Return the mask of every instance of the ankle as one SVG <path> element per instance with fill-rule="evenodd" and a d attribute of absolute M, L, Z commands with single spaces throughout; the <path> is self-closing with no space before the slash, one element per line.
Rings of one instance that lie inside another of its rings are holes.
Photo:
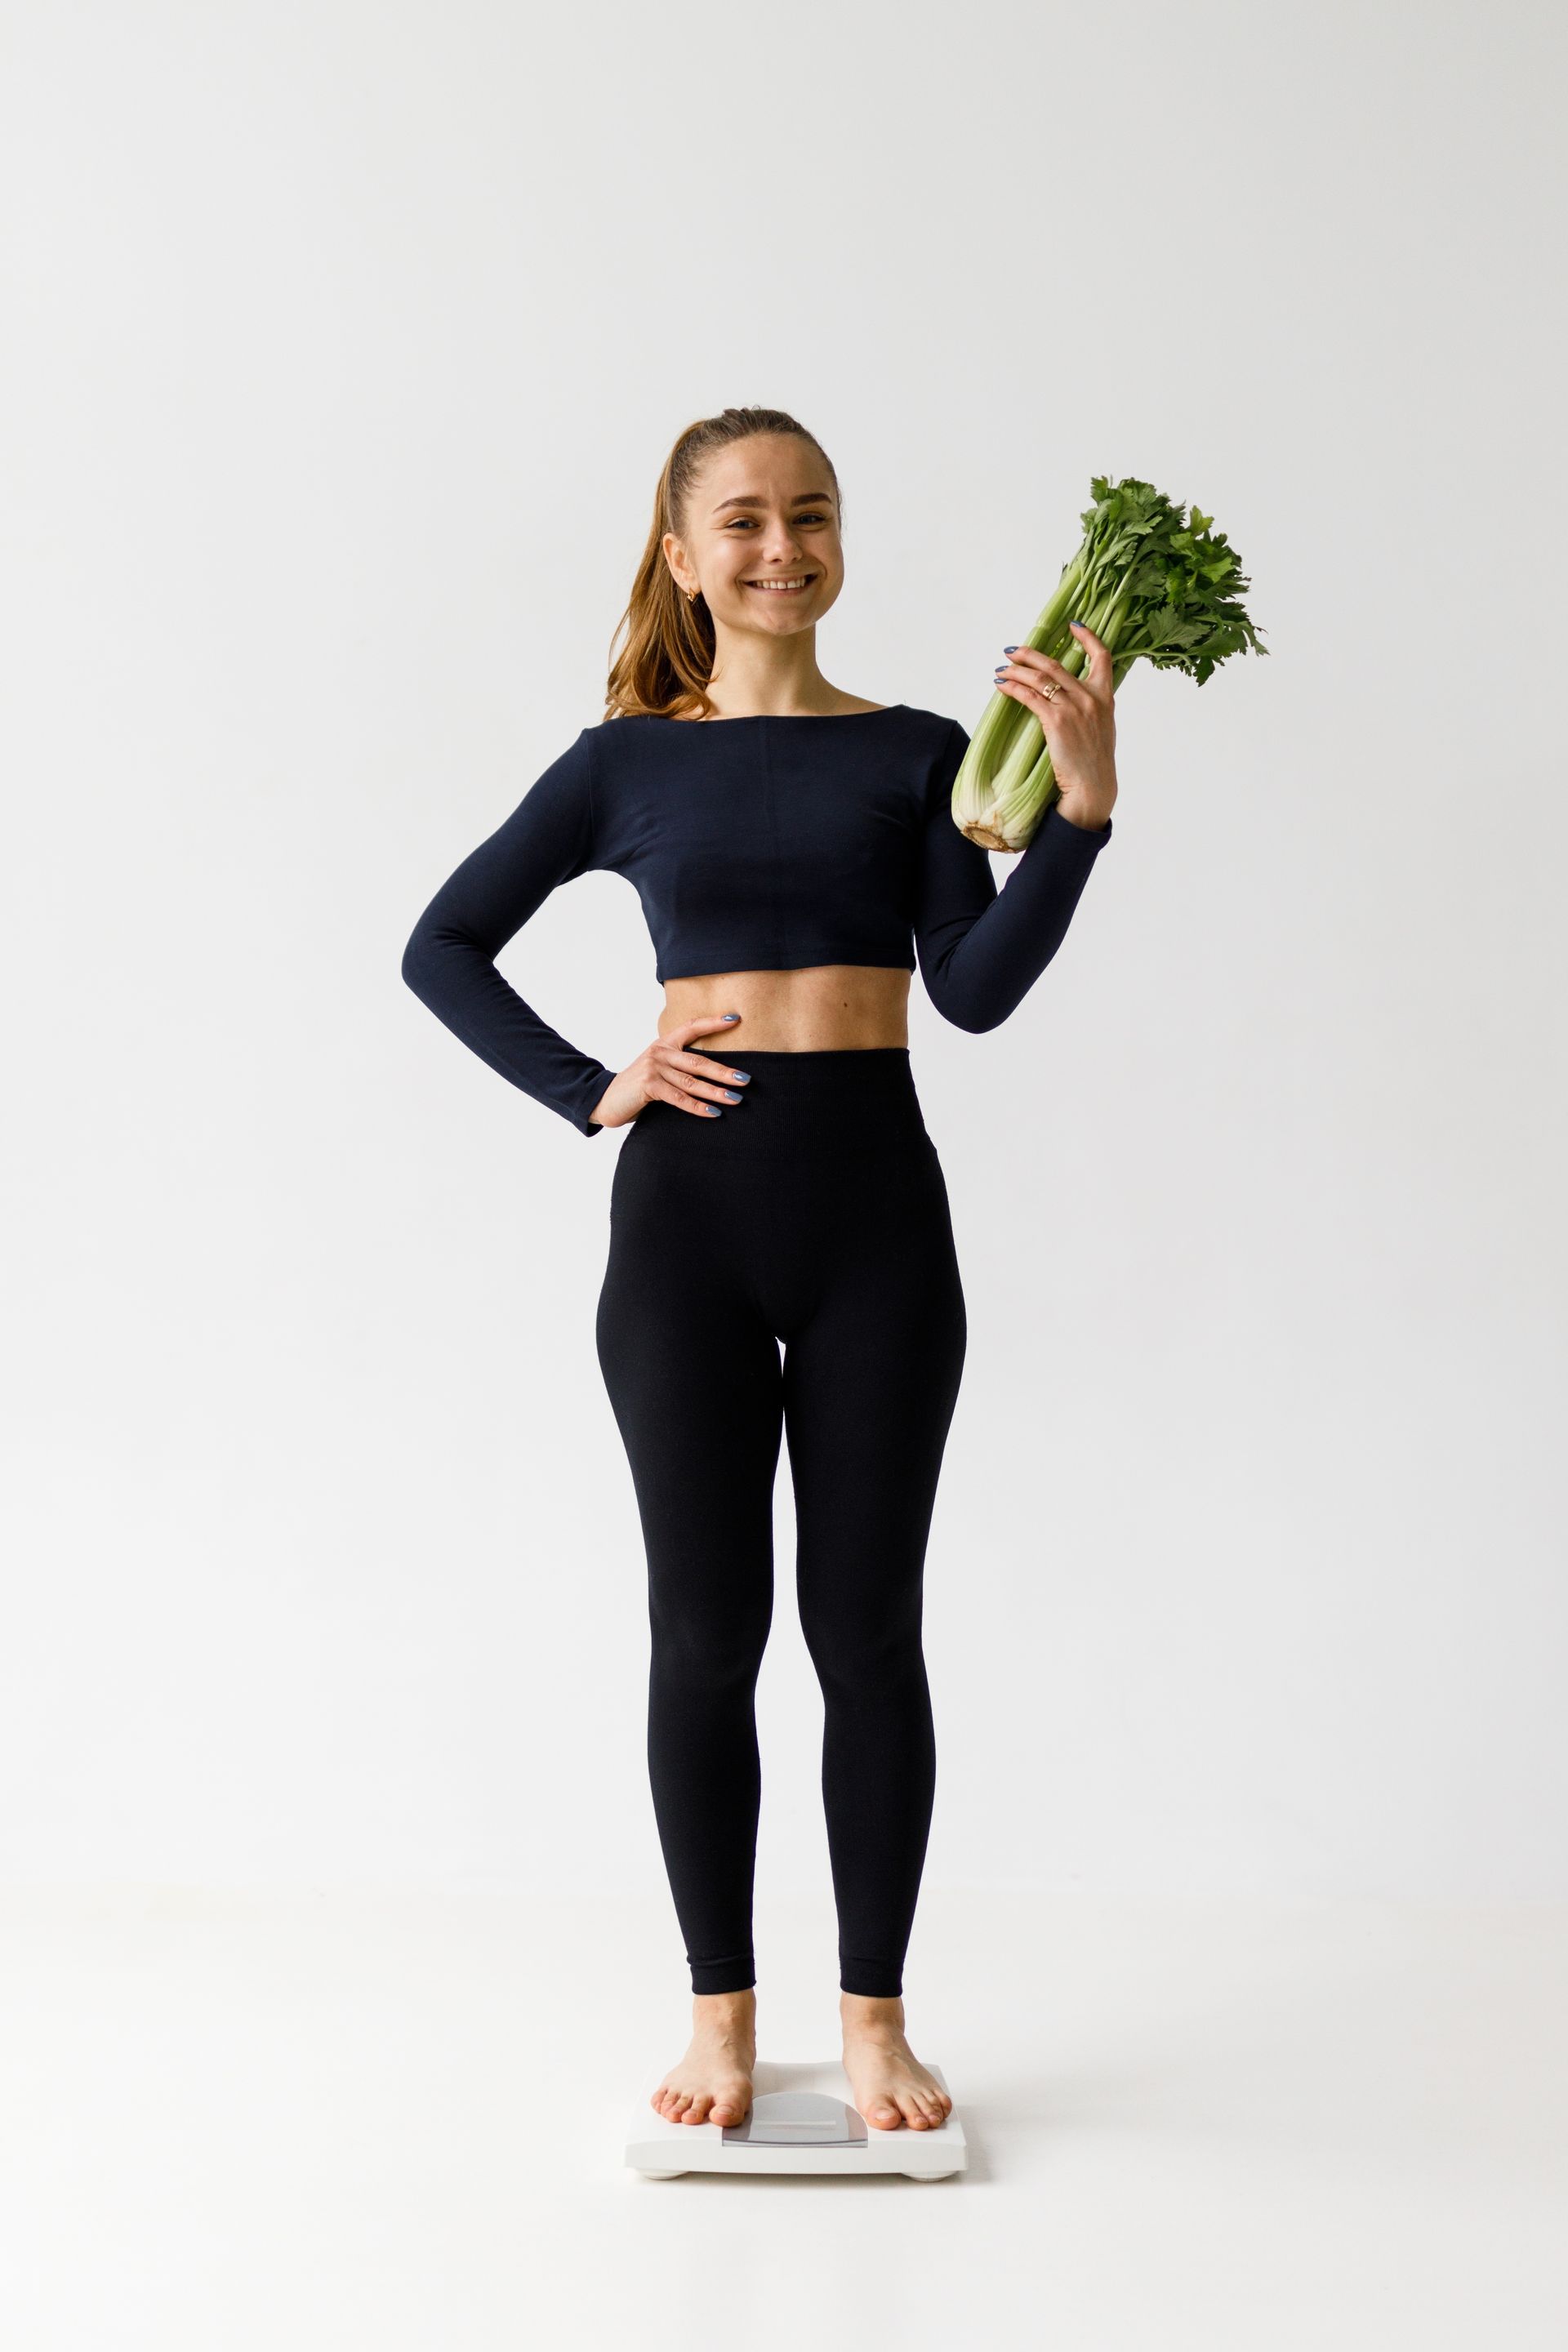
<path fill-rule="evenodd" d="M 753 2032 L 755 2020 L 755 1988 L 738 1991 L 693 1995 L 693 2023 L 696 2030 L 744 2035 Z"/>
<path fill-rule="evenodd" d="M 902 1997 L 868 1997 L 841 1991 L 839 2006 L 842 2028 L 846 2033 L 902 2033 L 906 2025 Z"/>

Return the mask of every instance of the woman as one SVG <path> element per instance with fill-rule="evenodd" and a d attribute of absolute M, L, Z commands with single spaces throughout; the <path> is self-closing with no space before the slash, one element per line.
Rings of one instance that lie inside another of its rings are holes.
<path fill-rule="evenodd" d="M 752 1899 L 761 1782 L 752 1700 L 773 1606 L 772 1508 L 781 1432 L 786 1432 L 795 1505 L 799 1617 L 826 1700 L 822 1782 L 838 1924 L 843 2062 L 859 2112 L 877 2128 L 939 2126 L 952 2105 L 906 2040 L 901 1979 L 932 1811 L 935 1745 L 921 1635 L 923 1554 L 966 1346 L 965 1313 L 942 1173 L 915 1096 L 906 1009 L 915 961 L 941 1013 L 976 1033 L 1002 1023 L 1052 959 L 1110 826 L 1117 789 L 1110 654 L 1086 629 L 1087 678 L 1023 647 L 996 682 L 1042 720 L 1061 792 L 999 894 L 985 854 L 953 824 L 950 793 L 969 739 L 958 723 L 918 708 L 871 704 L 828 685 L 817 667 L 816 631 L 844 583 L 837 478 L 819 445 L 783 411 L 731 408 L 683 433 L 667 462 L 601 723 L 584 730 L 435 896 L 409 939 L 402 972 L 419 997 L 494 1069 L 588 1135 L 630 1127 L 613 1173 L 608 1259 L 595 1322 L 598 1359 L 628 1457 L 647 1553 L 651 1641 L 647 1753 L 658 1829 L 692 1978 L 694 2038 L 651 2102 L 669 2119 L 721 2125 L 743 2119 L 756 2056 Z M 667 996 L 656 1038 L 618 1073 L 567 1043 L 499 976 L 493 959 L 552 888 L 588 870 L 618 870 L 638 888 Z"/>

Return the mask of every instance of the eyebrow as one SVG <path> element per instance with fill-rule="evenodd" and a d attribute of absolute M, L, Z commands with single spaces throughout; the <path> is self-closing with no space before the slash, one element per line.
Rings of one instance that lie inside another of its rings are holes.
<path fill-rule="evenodd" d="M 723 500 L 711 511 L 715 514 L 731 507 L 763 507 L 768 502 L 758 497 L 742 496 Z M 790 503 L 795 504 L 807 501 L 819 504 L 828 502 L 830 494 L 821 489 L 799 494 Z"/>

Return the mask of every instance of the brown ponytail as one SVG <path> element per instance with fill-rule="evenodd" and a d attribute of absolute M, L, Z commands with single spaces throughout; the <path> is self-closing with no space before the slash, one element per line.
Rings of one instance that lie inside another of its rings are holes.
<path fill-rule="evenodd" d="M 712 672 L 715 635 L 703 597 L 689 602 L 672 574 L 661 543 L 667 533 L 683 538 L 691 495 L 705 462 L 715 450 L 758 434 L 794 434 L 809 442 L 821 457 L 838 498 L 837 473 L 815 437 L 786 412 L 763 407 L 732 407 L 688 426 L 674 443 L 658 481 L 648 538 L 635 577 L 629 603 L 610 645 L 626 629 L 626 646 L 611 662 L 605 694 L 605 719 L 635 715 L 671 716 L 693 710 L 705 719 L 712 709 L 705 689 Z"/>

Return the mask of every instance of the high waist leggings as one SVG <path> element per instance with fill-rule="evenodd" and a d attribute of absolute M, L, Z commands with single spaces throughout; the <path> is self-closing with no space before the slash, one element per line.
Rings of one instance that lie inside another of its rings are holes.
<path fill-rule="evenodd" d="M 596 1314 L 597 1355 L 630 1465 L 647 1557 L 651 1646 L 647 1750 L 656 1821 L 695 1993 L 739 1990 L 755 1983 L 752 1903 L 762 1780 L 752 1701 L 773 1610 L 773 1497 L 782 1433 L 786 1434 L 795 1502 L 798 1617 L 825 1700 L 822 1779 L 843 1990 L 899 1996 L 933 1807 L 936 1749 L 921 1637 L 923 1565 L 938 1477 L 966 1350 L 966 1318 L 944 1179 L 916 1096 L 908 1048 L 740 1053 L 744 1100 L 709 1118 L 658 1099 L 646 1106 L 621 1143 L 612 1184 L 608 1259 Z"/>

